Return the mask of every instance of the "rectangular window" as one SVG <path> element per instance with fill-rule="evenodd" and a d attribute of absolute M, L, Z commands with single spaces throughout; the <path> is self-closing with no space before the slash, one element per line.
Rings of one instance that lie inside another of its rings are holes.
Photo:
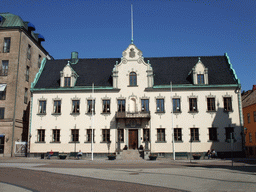
<path fill-rule="evenodd" d="M 110 129 L 102 129 L 102 142 L 109 142 L 110 140 Z"/>
<path fill-rule="evenodd" d="M 0 74 L 2 76 L 7 76 L 8 74 L 8 67 L 9 61 L 7 60 L 3 60 L 2 63 Z"/>
<path fill-rule="evenodd" d="M 52 137 L 53 140 L 51 141 L 56 142 L 60 142 L 60 129 L 54 129 L 53 132 L 53 139 Z"/>
<path fill-rule="evenodd" d="M 3 53 L 9 53 L 10 51 L 11 38 L 9 36 L 8 38 L 4 38 L 4 44 L 3 49 Z"/>
<path fill-rule="evenodd" d="M 95 100 L 87 100 L 87 104 L 88 108 L 87 113 L 93 113 L 91 112 L 95 113 Z"/>
<path fill-rule="evenodd" d="M 250 122 L 250 113 L 247 113 L 247 120 L 249 124 Z"/>
<path fill-rule="evenodd" d="M 226 129 L 225 127 L 226 140 L 230 140 L 231 139 L 231 135 L 232 135 L 232 139 L 234 139 L 234 128 L 232 127 L 227 127 Z"/>
<path fill-rule="evenodd" d="M 87 140 L 86 141 L 88 142 L 92 142 L 91 138 L 92 140 L 92 129 L 87 129 Z M 95 129 L 93 129 L 93 142 L 95 142 Z"/>
<path fill-rule="evenodd" d="M 254 122 L 256 122 L 256 111 L 253 112 L 254 116 Z"/>
<path fill-rule="evenodd" d="M 5 108 L 0 108 L 0 119 L 4 119 L 4 116 Z"/>
<path fill-rule="evenodd" d="M 0 84 L 0 100 L 5 100 L 6 98 L 6 84 Z"/>
<path fill-rule="evenodd" d="M 199 141 L 199 129 L 197 128 L 191 128 L 190 130 L 190 134 L 191 136 L 190 141 L 194 142 L 195 141 Z"/>
<path fill-rule="evenodd" d="M 249 133 L 249 142 L 252 143 L 252 133 Z"/>
<path fill-rule="evenodd" d="M 39 101 L 39 114 L 46 114 L 46 101 L 45 100 L 43 101 Z"/>
<path fill-rule="evenodd" d="M 110 100 L 103 100 L 103 113 L 110 113 Z"/>
<path fill-rule="evenodd" d="M 148 129 L 143 129 L 143 141 L 145 142 L 146 141 L 150 141 L 150 130 Z"/>
<path fill-rule="evenodd" d="M 72 103 L 72 113 L 80 113 L 80 101 L 78 100 L 73 100 Z"/>
<path fill-rule="evenodd" d="M 163 128 L 158 128 L 157 131 L 157 141 L 160 142 L 164 142 L 165 140 L 165 129 Z"/>
<path fill-rule="evenodd" d="M 52 111 L 56 114 L 60 114 L 61 112 L 61 100 L 55 100 L 54 103 L 54 111 Z"/>
<path fill-rule="evenodd" d="M 38 142 L 45 142 L 45 130 L 44 129 L 40 129 L 39 131 L 38 129 Z"/>
<path fill-rule="evenodd" d="M 125 100 L 118 100 L 118 112 L 125 112 Z"/>
<path fill-rule="evenodd" d="M 209 140 L 212 141 L 217 141 L 217 128 L 209 128 Z"/>
<path fill-rule="evenodd" d="M 71 78 L 69 77 L 64 77 L 64 87 L 70 87 L 71 85 Z"/>
<path fill-rule="evenodd" d="M 198 74 L 197 76 L 198 84 L 204 84 L 204 75 L 202 74 Z"/>
<path fill-rule="evenodd" d="M 72 136 L 71 141 L 74 142 L 78 142 L 79 140 L 79 129 L 72 129 L 71 132 L 71 138 Z"/>
<path fill-rule="evenodd" d="M 232 106 L 231 97 L 224 97 L 224 111 L 232 111 Z"/>
<path fill-rule="evenodd" d="M 27 66 L 26 69 L 26 81 L 29 81 L 29 66 Z"/>
<path fill-rule="evenodd" d="M 173 98 L 173 112 L 176 113 L 174 112 L 178 113 L 176 112 L 181 112 L 180 103 L 180 99 L 179 98 L 175 98 L 174 100 Z"/>
<path fill-rule="evenodd" d="M 118 129 L 118 137 L 120 140 L 120 142 L 124 142 L 124 129 Z"/>
<path fill-rule="evenodd" d="M 41 66 L 41 55 L 39 55 L 38 58 L 38 68 L 42 67 Z"/>
<path fill-rule="evenodd" d="M 24 99 L 24 103 L 27 104 L 28 102 L 28 88 L 25 88 Z"/>
<path fill-rule="evenodd" d="M 157 105 L 157 112 L 164 112 L 164 99 L 156 99 Z"/>
<path fill-rule="evenodd" d="M 137 74 L 135 72 L 131 72 L 129 76 L 130 80 L 130 86 L 136 86 L 137 84 Z"/>
<path fill-rule="evenodd" d="M 197 98 L 189 98 L 189 108 L 190 112 L 197 112 L 198 111 L 197 108 Z"/>
<path fill-rule="evenodd" d="M 28 45 L 27 54 L 27 59 L 29 59 L 30 61 L 31 57 L 31 47 L 32 46 Z"/>
<path fill-rule="evenodd" d="M 141 111 L 144 112 L 149 112 L 149 100 L 147 99 L 141 99 Z"/>
<path fill-rule="evenodd" d="M 174 128 L 174 140 L 177 141 L 182 141 L 182 129 L 180 128 Z"/>
<path fill-rule="evenodd" d="M 215 98 L 207 98 L 207 110 L 210 111 L 216 111 L 215 106 Z"/>

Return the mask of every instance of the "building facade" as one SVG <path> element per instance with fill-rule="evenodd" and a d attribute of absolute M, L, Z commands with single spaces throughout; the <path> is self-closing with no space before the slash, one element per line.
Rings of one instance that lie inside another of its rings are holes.
<path fill-rule="evenodd" d="M 30 134 L 31 132 L 30 151 L 31 155 L 55 151 L 68 153 L 80 150 L 90 155 L 92 148 L 94 153 L 101 156 L 110 152 L 121 152 L 124 148 L 133 149 L 143 148 L 164 157 L 172 156 L 174 150 L 178 153 L 204 153 L 211 149 L 215 149 L 221 156 L 231 152 L 230 138 L 234 138 L 233 150 L 239 154 L 242 150 L 242 113 L 239 81 L 227 55 L 221 56 L 197 57 L 178 57 L 144 58 L 141 52 L 133 43 L 122 53 L 122 58 L 96 59 L 79 59 L 76 53 L 72 53 L 72 60 L 56 60 L 46 61 L 41 67 L 31 88 L 33 97 L 32 102 Z"/>
<path fill-rule="evenodd" d="M 23 21 L 19 16 L 8 13 L 0 13 L 0 89 L 0 156 L 14 156 L 15 150 L 15 142 L 28 141 L 29 110 L 30 108 L 30 86 L 41 65 L 41 61 L 48 55 L 47 51 L 42 47 L 41 42 L 45 40 L 42 35 L 32 32 L 36 30 L 32 23 Z"/>
<path fill-rule="evenodd" d="M 253 85 L 253 89 L 248 91 L 247 92 L 243 94 L 242 99 L 243 111 L 244 119 L 245 139 L 246 156 L 249 157 L 256 157 L 256 85 Z"/>

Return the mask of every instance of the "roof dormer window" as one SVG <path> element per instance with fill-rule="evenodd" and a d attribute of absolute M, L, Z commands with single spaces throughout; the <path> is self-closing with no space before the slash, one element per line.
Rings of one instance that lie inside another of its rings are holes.
<path fill-rule="evenodd" d="M 200 84 L 205 84 L 204 81 L 204 75 L 202 74 L 198 74 L 197 77 L 197 83 Z"/>
<path fill-rule="evenodd" d="M 70 62 L 68 62 L 68 64 L 64 67 L 62 71 L 60 71 L 60 87 L 74 87 L 76 83 L 78 77 L 79 77 L 78 75 L 70 65 Z"/>
<path fill-rule="evenodd" d="M 205 67 L 200 58 L 199 56 L 198 61 L 195 66 L 194 66 L 192 70 L 193 78 L 193 84 L 199 85 L 203 85 L 208 84 L 208 68 Z"/>
<path fill-rule="evenodd" d="M 70 87 L 71 83 L 71 78 L 69 77 L 64 77 L 64 87 Z"/>

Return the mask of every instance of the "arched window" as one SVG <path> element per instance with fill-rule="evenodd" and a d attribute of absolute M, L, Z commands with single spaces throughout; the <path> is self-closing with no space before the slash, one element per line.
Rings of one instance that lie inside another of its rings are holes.
<path fill-rule="evenodd" d="M 131 72 L 129 76 L 130 80 L 130 86 L 136 86 L 137 84 L 137 74 L 135 72 Z"/>

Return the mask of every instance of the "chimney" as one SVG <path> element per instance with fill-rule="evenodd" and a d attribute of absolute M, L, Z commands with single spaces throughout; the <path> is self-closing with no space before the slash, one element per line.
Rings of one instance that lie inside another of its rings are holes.
<path fill-rule="evenodd" d="M 71 64 L 77 64 L 79 59 L 78 58 L 78 52 L 71 52 Z"/>
<path fill-rule="evenodd" d="M 255 91 L 256 89 L 256 85 L 253 85 L 253 87 L 252 91 Z"/>

